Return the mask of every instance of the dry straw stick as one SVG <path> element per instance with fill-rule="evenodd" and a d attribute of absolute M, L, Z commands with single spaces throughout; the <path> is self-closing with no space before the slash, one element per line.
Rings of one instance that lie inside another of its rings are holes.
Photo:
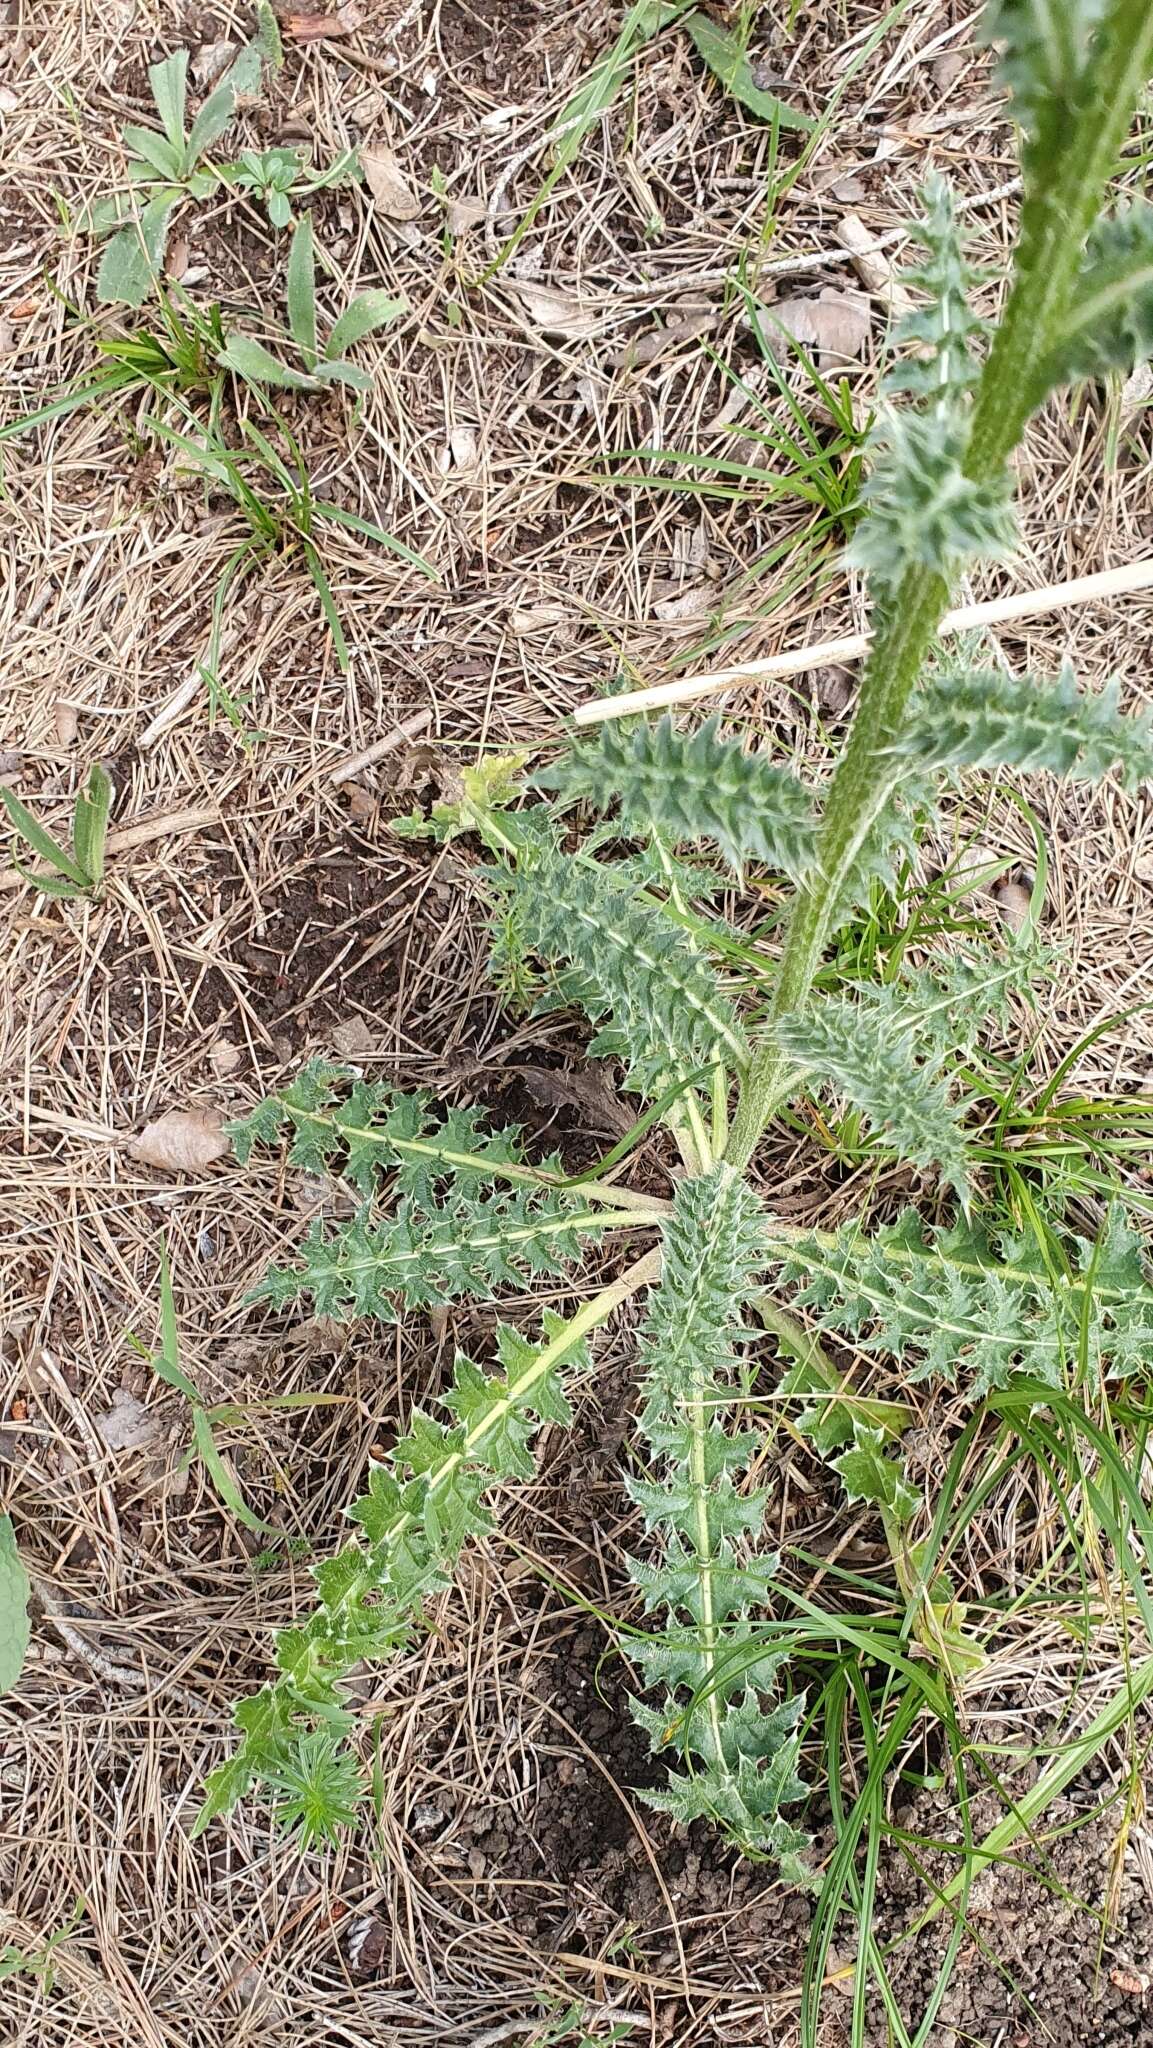
<path fill-rule="evenodd" d="M 872 635 L 862 632 L 709 673 L 582 703 L 574 712 L 575 722 L 585 725 L 694 701 L 745 681 L 795 675 L 817 667 L 859 659 L 868 652 Z M 943 634 L 1035 617 L 1072 606 L 1153 588 L 1153 562 L 1151 558 L 1114 569 L 950 611 L 941 620 L 938 631 Z"/>

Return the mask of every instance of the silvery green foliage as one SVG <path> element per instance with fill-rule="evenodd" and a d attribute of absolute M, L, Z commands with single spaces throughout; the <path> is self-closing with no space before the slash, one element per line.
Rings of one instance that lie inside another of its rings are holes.
<path fill-rule="evenodd" d="M 1013 112 L 1024 134 L 1026 163 L 1042 163 L 1058 149 L 1062 128 L 1079 102 L 1094 33 L 1106 12 L 1106 0 L 990 0 L 983 23 L 984 38 L 1000 46 L 1000 73 L 1011 94 Z"/>
<path fill-rule="evenodd" d="M 1129 789 L 1153 775 L 1153 712 L 1125 715 L 1120 711 L 1118 682 L 1111 680 L 1096 696 L 1078 692 L 1071 669 L 1064 668 L 1056 682 L 1010 676 L 998 669 L 967 669 L 949 662 L 917 692 L 908 722 L 892 747 L 894 757 L 925 769 L 1017 767 L 1032 772 L 1044 770 L 1078 779 L 1098 780 L 1116 766 Z"/>
<path fill-rule="evenodd" d="M 1127 374 L 1153 354 L 1153 206 L 1138 200 L 1098 224 L 1089 239 L 1073 306 L 1058 347 L 1043 361 L 1041 376 L 1046 389 L 1088 378 L 1102 378 L 1112 371 Z"/>
<path fill-rule="evenodd" d="M 908 350 L 886 375 L 887 391 L 913 394 L 938 411 L 947 411 L 970 391 L 979 376 L 979 363 L 975 345 L 989 327 L 973 308 L 970 295 L 981 278 L 968 261 L 956 218 L 951 190 L 942 178 L 934 177 L 925 186 L 916 234 L 927 253 L 923 261 L 906 273 L 908 283 L 925 293 L 924 303 L 899 321 L 894 337 L 896 348 Z"/>
<path fill-rule="evenodd" d="M 719 718 L 712 718 L 693 732 L 679 732 L 669 716 L 656 725 L 612 723 L 603 725 L 594 741 L 571 750 L 536 780 L 562 797 L 582 796 L 603 811 L 616 801 L 621 824 L 631 836 L 642 837 L 658 831 L 676 845 L 711 841 L 738 872 L 751 859 L 800 881 L 812 873 L 815 833 L 813 799 L 799 779 L 760 753 L 747 753 L 738 742 L 719 738 Z"/>
<path fill-rule="evenodd" d="M 313 1570 L 319 1602 L 309 1619 L 277 1636 L 278 1679 L 236 1709 L 241 1747 L 210 1779 L 201 1824 L 236 1801 L 258 1778 L 271 1789 L 283 1818 L 308 1838 L 332 1838 L 362 1794 L 355 1763 L 342 1746 L 352 1722 L 338 1689 L 340 1679 L 366 1657 L 382 1657 L 409 1639 L 426 1600 L 444 1586 L 465 1542 L 492 1527 L 481 1499 L 494 1484 L 532 1477 L 531 1437 L 544 1420 L 565 1426 L 570 1418 L 559 1368 L 585 1369 L 586 1347 L 560 1319 L 546 1310 L 539 1345 L 502 1321 L 496 1328 L 497 1371 L 487 1371 L 458 1353 L 442 1421 L 417 1408 L 390 1458 L 370 1469 L 368 1490 L 349 1510 L 356 1537 Z M 369 1213 L 328 1237 L 311 1233 L 297 1270 L 268 1276 L 258 1292 L 278 1305 L 305 1292 L 324 1309 L 347 1308 L 395 1321 L 394 1300 L 436 1304 L 463 1291 L 486 1298 L 495 1286 L 562 1274 L 596 1225 L 589 1203 L 543 1184 L 555 1162 L 528 1166 L 516 1130 L 490 1131 L 473 1110 L 434 1111 L 427 1097 L 406 1095 L 314 1060 L 288 1089 L 267 1099 L 231 1130 L 241 1160 L 290 1133 L 289 1159 L 304 1171 L 338 1171 L 367 1198 L 390 1175 L 392 1216 L 372 1222 Z"/>
<path fill-rule="evenodd" d="M 541 846 L 524 862 L 491 873 L 506 934 L 512 919 L 520 947 L 554 967 L 553 1001 L 579 1006 L 598 1028 L 590 1049 L 597 1054 L 619 1056 L 625 1064 L 628 1086 L 654 1096 L 692 1075 L 707 1076 L 716 1065 L 738 1071 L 748 1058 L 744 1033 L 708 959 L 685 930 L 658 905 L 631 889 L 610 867 Z"/>
<path fill-rule="evenodd" d="M 785 1016 L 776 1027 L 781 1044 L 807 1076 L 842 1095 L 863 1114 L 885 1149 L 921 1168 L 937 1165 L 965 1207 L 969 1199 L 969 1175 L 963 1120 L 966 1102 L 953 1080 L 958 1048 L 967 1048 L 990 1017 L 1008 1020 L 1010 996 L 1027 994 L 1043 963 L 1042 956 L 1019 944 L 1002 959 L 957 958 L 910 972 L 887 984 L 848 984 L 841 994 L 817 997 L 805 1011 Z"/>
<path fill-rule="evenodd" d="M 1066 1239 L 1067 1274 L 1053 1273 L 1034 1240 L 1002 1234 L 993 1242 L 971 1227 L 933 1228 L 910 1209 L 896 1222 L 868 1236 L 852 1223 L 833 1235 L 812 1233 L 776 1250 L 781 1279 L 797 1283 L 797 1300 L 812 1311 L 823 1328 L 851 1337 L 860 1347 L 897 1359 L 910 1382 L 938 1376 L 978 1397 L 1022 1377 L 1056 1387 L 1083 1370 L 1091 1383 L 1147 1368 L 1153 1349 L 1153 1291 L 1143 1267 L 1141 1241 L 1118 1212 L 1110 1216 L 1097 1245 L 1068 1232 Z"/>
<path fill-rule="evenodd" d="M 739 1481 L 758 1450 L 758 1437 L 730 1426 L 728 1414 L 740 1396 L 737 1346 L 746 1332 L 742 1321 L 764 1258 L 765 1220 L 754 1195 L 730 1168 L 720 1165 L 677 1189 L 674 1212 L 663 1229 L 663 1273 L 651 1297 L 641 1335 L 642 1394 L 641 1431 L 652 1460 L 652 1476 L 631 1481 L 628 1489 L 660 1545 L 658 1559 L 629 1561 L 647 1612 L 666 1616 L 659 1633 L 626 1639 L 626 1652 L 664 1697 L 658 1708 L 632 1705 L 656 1752 L 677 1757 L 665 1789 L 642 1796 L 683 1823 L 706 1817 L 720 1824 L 746 1853 L 772 1857 L 794 1882 L 810 1878 L 801 1857 L 807 1839 L 781 1817 L 780 1807 L 804 1792 L 796 1771 L 801 1700 L 789 1700 L 765 1710 L 761 1697 L 774 1691 L 781 1659 L 759 1640 L 754 1615 L 770 1600 L 778 1559 L 755 1554 L 764 1521 L 765 1495 L 742 1487 Z"/>
<path fill-rule="evenodd" d="M 277 1635 L 277 1678 L 235 1709 L 242 1742 L 232 1757 L 210 1775 L 197 1828 L 234 1804 L 258 1780 L 268 1786 L 281 1819 L 298 1829 L 303 1841 L 336 1838 L 367 1794 L 355 1757 L 344 1747 L 354 1722 L 337 1687 L 362 1660 L 386 1656 L 410 1640 L 426 1601 L 451 1583 L 451 1572 L 468 1538 L 486 1535 L 493 1523 L 482 1497 L 496 1485 L 533 1477 L 532 1437 L 544 1421 L 564 1427 L 572 1420 L 559 1368 L 587 1369 L 587 1355 L 547 1310 L 539 1347 L 502 1322 L 497 1328 L 498 1371 L 484 1370 L 458 1352 L 449 1391 L 442 1397 L 447 1422 L 414 1407 L 406 1434 L 387 1459 L 370 1467 L 368 1489 L 347 1511 L 357 1533 L 342 1550 L 313 1569 L 318 1603 L 308 1620 Z"/>
<path fill-rule="evenodd" d="M 895 339 L 918 351 L 897 363 L 884 381 L 887 397 L 911 393 L 916 403 L 882 408 L 873 438 L 874 466 L 861 494 L 869 513 L 857 530 L 848 557 L 868 571 L 873 595 L 883 604 L 909 569 L 918 566 L 951 583 L 964 567 L 981 560 L 1000 560 L 1012 553 L 1016 532 L 1009 474 L 980 479 L 967 474 L 965 464 L 972 391 L 980 371 L 972 344 L 985 328 L 968 301 L 975 274 L 967 263 L 948 188 L 937 178 L 925 190 L 915 234 L 929 253 L 913 277 L 927 295 L 925 304 L 900 324 Z"/>
<path fill-rule="evenodd" d="M 367 1195 L 379 1169 L 395 1169 L 393 1199 L 387 1214 L 367 1202 L 353 1221 L 330 1230 L 317 1223 L 307 1233 L 294 1266 L 269 1268 L 254 1295 L 278 1308 L 306 1298 L 316 1313 L 371 1315 L 387 1323 L 397 1320 L 397 1305 L 427 1306 L 467 1294 L 488 1300 L 498 1288 L 569 1271 L 586 1240 L 615 1218 L 574 1192 L 548 1185 L 546 1173 L 520 1167 L 516 1132 L 484 1134 L 474 1113 L 457 1111 L 442 1119 L 430 1117 L 427 1100 L 360 1082 L 343 1103 L 335 1098 L 343 1073 L 317 1061 L 304 1070 L 289 1090 L 264 1102 L 231 1132 L 240 1158 L 248 1158 L 254 1142 L 273 1143 L 287 1124 L 294 1133 L 290 1157 L 308 1171 L 319 1171 L 340 1158 L 347 1177 Z"/>
<path fill-rule="evenodd" d="M 887 992 L 869 990 L 855 1000 L 837 997 L 820 998 L 804 1011 L 783 1017 L 776 1028 L 779 1042 L 805 1076 L 838 1092 L 863 1113 L 873 1131 L 900 1157 L 921 1168 L 937 1167 L 965 1204 L 969 1194 L 966 1152 L 960 1118 L 962 1104 L 952 1096 L 950 1077 L 924 1056 L 912 1018 L 902 1015 L 898 1006 L 872 999 Z"/>

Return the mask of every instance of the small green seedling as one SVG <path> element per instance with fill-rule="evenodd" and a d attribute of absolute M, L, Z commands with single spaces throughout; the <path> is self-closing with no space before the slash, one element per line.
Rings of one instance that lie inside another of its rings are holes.
<path fill-rule="evenodd" d="M 160 1250 L 161 1349 L 153 1354 L 130 1332 L 128 1340 L 137 1354 L 145 1358 L 161 1380 L 185 1397 L 191 1410 L 193 1439 L 182 1460 L 181 1469 L 187 1471 L 198 1457 L 203 1462 L 225 1506 L 256 1535 L 278 1537 L 283 1533 L 259 1518 L 245 1500 L 228 1462 L 221 1453 L 213 1431 L 243 1424 L 250 1415 L 275 1409 L 338 1405 L 350 1398 L 344 1395 L 303 1393 L 272 1396 L 258 1403 L 207 1403 L 181 1365 L 179 1333 L 167 1244 L 162 1240 Z"/>
<path fill-rule="evenodd" d="M 0 785 L 0 799 L 18 836 L 54 871 L 28 870 L 14 852 L 11 860 L 21 875 L 43 893 L 61 898 L 94 897 L 101 893 L 105 872 L 107 832 L 114 788 L 106 769 L 99 762 L 91 765 L 85 788 L 77 795 L 73 816 L 72 849 L 64 848 L 9 787 Z"/>
<path fill-rule="evenodd" d="M 250 420 L 242 425 L 246 446 L 235 450 L 215 436 L 196 441 L 152 416 L 142 424 L 189 459 L 192 471 L 231 496 L 249 529 L 224 564 L 214 598 L 209 648 L 201 670 L 216 695 L 225 605 L 230 592 L 253 571 L 276 555 L 298 547 L 315 585 L 342 673 L 348 673 L 350 657 L 340 617 L 318 546 L 326 523 L 351 530 L 391 551 L 435 581 L 436 573 L 424 559 L 375 524 L 315 496 L 301 450 L 282 422 L 281 431 L 290 453 L 288 462 Z"/>
<path fill-rule="evenodd" d="M 120 334 L 95 334 L 95 346 L 103 360 L 101 368 L 83 375 L 51 401 L 0 426 L 0 443 L 89 406 L 151 392 L 166 399 L 200 395 L 208 396 L 210 426 L 216 426 L 226 381 L 218 360 L 228 338 L 220 304 L 200 308 L 173 286 L 159 293 L 155 323 Z"/>
<path fill-rule="evenodd" d="M 312 391 L 337 381 L 363 392 L 372 387 L 371 374 L 346 360 L 343 352 L 378 328 L 387 325 L 405 310 L 404 302 L 377 289 L 356 296 L 333 325 L 322 348 L 319 342 L 316 296 L 315 249 L 311 219 L 305 215 L 293 233 L 287 272 L 287 303 L 290 335 L 304 368 L 290 366 L 253 336 L 232 334 L 217 360 L 253 384 Z"/>
<path fill-rule="evenodd" d="M 264 204 L 270 224 L 277 229 L 287 228 L 293 220 L 293 200 L 346 183 L 358 182 L 361 175 L 356 155 L 351 151 L 343 152 L 331 166 L 318 172 L 307 170 L 302 149 L 279 146 L 263 152 L 245 151 L 236 162 L 218 167 L 217 175 L 221 183 L 256 198 Z"/>
<path fill-rule="evenodd" d="M 129 123 L 122 132 L 128 152 L 128 191 L 94 203 L 84 216 L 94 234 L 113 234 L 98 272 L 97 291 L 101 302 L 140 306 L 151 291 L 163 265 L 164 250 L 173 213 L 184 200 L 209 197 L 220 183 L 216 170 L 201 167 L 201 159 L 232 122 L 239 99 L 258 93 L 264 64 L 278 65 L 282 58 L 279 34 L 271 9 L 261 1 L 257 11 L 257 34 L 242 50 L 188 127 L 186 123 L 188 52 L 182 49 L 149 68 L 149 82 L 160 123 L 159 129 Z"/>
<path fill-rule="evenodd" d="M 21 1974 L 35 1977 L 46 1994 L 52 1989 L 55 1979 L 54 1954 L 76 1929 L 87 1911 L 84 1898 L 78 1898 L 66 1921 L 36 1949 L 21 1949 L 17 1944 L 7 1944 L 0 1951 L 0 1982 Z"/>
<path fill-rule="evenodd" d="M 0 1515 L 0 1694 L 10 1691 L 18 1681 L 26 1656 L 30 1633 L 27 1611 L 30 1583 L 17 1549 L 11 1518 Z M 4 1973 L 0 1959 L 0 1976 Z"/>

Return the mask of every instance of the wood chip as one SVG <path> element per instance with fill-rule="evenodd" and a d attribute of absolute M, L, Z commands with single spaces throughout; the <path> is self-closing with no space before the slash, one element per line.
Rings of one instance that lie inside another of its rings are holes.
<path fill-rule="evenodd" d="M 881 299 L 899 319 L 912 310 L 914 301 L 895 273 L 888 255 L 857 214 L 847 213 L 837 224 L 837 239 L 850 256 L 855 270 L 869 291 Z"/>
<path fill-rule="evenodd" d="M 138 1162 L 165 1171 L 182 1173 L 199 1172 L 228 1153 L 230 1145 L 223 1129 L 223 1119 L 217 1110 L 198 1109 L 189 1111 L 170 1111 L 147 1126 L 139 1136 L 129 1142 L 127 1149 Z"/>
<path fill-rule="evenodd" d="M 78 731 L 78 711 L 73 703 L 65 699 L 58 699 L 54 706 L 54 725 L 57 742 L 61 747 L 70 747 L 76 742 Z"/>
<path fill-rule="evenodd" d="M 387 218 L 397 221 L 411 221 L 421 213 L 421 200 L 405 177 L 394 153 L 385 142 L 368 145 L 360 151 L 360 163 L 376 206 Z"/>
<path fill-rule="evenodd" d="M 1003 921 L 1015 934 L 1019 934 L 1025 927 L 1029 919 L 1031 907 L 1031 890 L 1022 883 L 1014 880 L 1004 880 L 995 885 L 992 893 L 999 913 Z"/>
<path fill-rule="evenodd" d="M 306 13 L 292 13 L 281 18 L 280 25 L 283 34 L 293 41 L 304 42 L 347 37 L 355 32 L 364 22 L 364 10 L 353 0 L 349 1 L 334 14 Z"/>

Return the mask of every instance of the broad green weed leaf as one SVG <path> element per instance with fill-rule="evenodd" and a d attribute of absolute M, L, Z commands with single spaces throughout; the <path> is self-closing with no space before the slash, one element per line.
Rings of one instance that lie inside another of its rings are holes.
<path fill-rule="evenodd" d="M 129 124 L 123 129 L 123 139 L 127 147 L 166 182 L 180 179 L 183 167 L 183 143 L 176 145 L 152 129 Z"/>
<path fill-rule="evenodd" d="M 19 1678 L 27 1650 L 30 1632 L 27 1610 L 30 1587 L 28 1575 L 20 1559 L 10 1518 L 6 1515 L 0 1518 L 0 1694 L 12 1690 Z"/>
<path fill-rule="evenodd" d="M 703 12 L 693 11 L 684 24 L 698 53 L 717 79 L 732 96 L 759 118 L 785 128 L 808 132 L 814 127 L 812 121 L 773 94 L 756 85 L 743 41 L 735 30 L 725 29 Z"/>
<path fill-rule="evenodd" d="M 185 124 L 188 54 L 187 50 L 180 50 L 149 68 L 149 83 L 165 134 L 178 157 L 183 155 L 185 144 Z"/>
<path fill-rule="evenodd" d="M 331 330 L 324 353 L 327 360 L 339 357 L 350 347 L 373 331 L 390 323 L 407 309 L 405 301 L 377 289 L 358 295 L 339 317 Z"/>
<path fill-rule="evenodd" d="M 234 333 L 217 356 L 218 363 L 236 373 L 249 383 L 271 385 L 279 388 L 305 390 L 315 389 L 315 378 L 284 364 L 257 339 Z"/>
<path fill-rule="evenodd" d="M 305 213 L 292 235 L 287 269 L 286 292 L 290 332 L 311 370 L 317 355 L 317 336 L 314 245 L 311 217 Z"/>
<path fill-rule="evenodd" d="M 122 303 L 138 308 L 152 290 L 162 266 L 169 224 L 175 207 L 182 195 L 178 188 L 165 187 L 150 199 L 139 214 L 116 234 L 104 252 L 97 279 L 97 295 L 102 303 Z"/>
<path fill-rule="evenodd" d="M 371 390 L 373 381 L 370 373 L 346 361 L 329 362 L 322 359 L 317 364 L 315 373 L 318 381 L 325 383 L 340 383 L 361 393 Z"/>

